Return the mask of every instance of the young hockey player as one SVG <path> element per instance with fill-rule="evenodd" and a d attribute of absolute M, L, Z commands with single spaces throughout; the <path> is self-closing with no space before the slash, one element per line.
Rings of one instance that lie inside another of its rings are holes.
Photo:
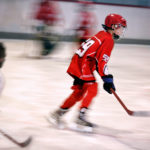
<path fill-rule="evenodd" d="M 63 115 L 69 111 L 72 106 L 74 106 L 77 102 L 81 101 L 81 104 L 79 109 L 79 113 L 76 120 L 76 124 L 80 126 L 87 127 L 94 127 L 94 124 L 86 120 L 86 113 L 93 99 L 97 94 L 98 85 L 94 76 L 93 71 L 95 71 L 96 70 L 102 79 L 104 83 L 103 86 L 106 91 L 110 94 L 112 94 L 111 89 L 115 90 L 115 86 L 113 80 L 113 75 L 109 74 L 107 66 L 108 61 L 110 57 L 114 44 L 114 39 L 119 39 L 119 38 L 123 33 L 125 27 L 127 26 L 126 21 L 123 17 L 117 14 L 109 14 L 105 19 L 105 23 L 102 25 L 104 29 L 104 30 L 99 32 L 94 36 L 87 40 L 86 42 L 82 43 L 81 47 L 77 50 L 71 61 L 71 62 L 67 71 L 67 73 L 73 77 L 74 81 L 73 86 L 70 88 L 74 91 L 71 94 L 56 111 L 50 114 L 49 119 L 49 120 L 52 119 L 57 125 L 61 124 Z"/>
<path fill-rule="evenodd" d="M 46 56 L 47 55 L 51 53 L 55 47 L 58 39 L 59 38 L 55 36 L 53 32 L 54 32 L 54 27 L 57 26 L 60 21 L 62 21 L 60 9 L 58 3 L 55 1 L 45 0 L 41 0 L 41 4 L 40 2 L 39 7 L 36 13 L 35 18 L 36 19 L 40 21 L 40 25 L 36 27 L 37 31 L 38 39 L 41 41 L 43 49 L 41 54 Z"/>

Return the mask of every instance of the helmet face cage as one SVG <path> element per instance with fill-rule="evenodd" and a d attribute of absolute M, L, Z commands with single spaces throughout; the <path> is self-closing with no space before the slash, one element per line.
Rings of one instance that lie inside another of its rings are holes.
<path fill-rule="evenodd" d="M 116 24 L 113 26 L 117 29 L 121 27 L 123 25 L 121 24 Z"/>
<path fill-rule="evenodd" d="M 121 37 L 123 37 L 125 32 L 125 27 L 121 25 L 120 26 L 120 27 L 114 29 L 113 38 L 117 40 Z"/>

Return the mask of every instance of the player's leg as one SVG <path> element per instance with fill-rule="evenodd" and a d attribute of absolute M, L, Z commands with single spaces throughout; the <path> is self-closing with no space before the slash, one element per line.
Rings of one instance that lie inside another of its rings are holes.
<path fill-rule="evenodd" d="M 98 86 L 97 82 L 90 82 L 88 83 L 84 83 L 83 89 L 86 90 L 86 95 L 83 99 L 80 106 L 80 109 L 84 108 L 88 108 L 90 105 L 93 99 L 97 94 Z"/>
<path fill-rule="evenodd" d="M 75 85 L 73 86 L 72 87 L 73 91 L 70 96 L 66 99 L 60 107 L 60 108 L 65 109 L 69 109 L 76 104 L 76 102 L 80 101 L 82 98 L 85 92 L 85 91 L 82 87 L 81 85 Z"/>
<path fill-rule="evenodd" d="M 93 99 L 97 94 L 98 84 L 95 82 L 91 82 L 89 83 L 85 83 L 83 87 L 84 90 L 85 88 L 86 92 L 85 96 L 84 96 L 79 109 L 79 113 L 78 117 L 76 121 L 77 124 L 85 126 L 93 127 L 96 126 L 92 123 L 86 120 L 86 114 L 89 107 Z"/>
<path fill-rule="evenodd" d="M 82 88 L 83 86 L 83 82 L 79 81 L 81 80 L 75 79 L 74 84 L 71 88 L 73 91 L 70 95 L 57 110 L 51 114 L 50 113 L 51 118 L 55 120 L 58 125 L 61 121 L 62 123 L 61 117 L 62 119 L 62 116 L 68 112 L 70 108 L 76 104 L 76 102 L 80 101 L 83 97 L 86 91 L 84 91 L 86 90 Z"/>
<path fill-rule="evenodd" d="M 60 128 L 64 128 L 64 124 L 65 124 L 63 120 L 62 121 L 62 116 L 63 118 L 64 114 L 66 114 L 73 105 L 75 105 L 76 102 L 82 99 L 83 92 L 78 85 L 76 85 L 72 87 L 74 88 L 72 93 L 71 94 L 63 103 L 57 110 L 52 113 L 50 113 L 50 118 L 49 116 L 48 120 L 55 125 Z"/>
<path fill-rule="evenodd" d="M 59 37 L 57 33 L 53 31 L 55 31 L 56 30 L 54 25 L 50 24 L 52 25 L 46 25 L 45 30 L 43 34 L 43 37 L 41 42 L 42 42 L 43 49 L 41 53 L 41 55 L 45 56 L 51 54 L 55 48 L 58 43 L 59 39 Z"/>

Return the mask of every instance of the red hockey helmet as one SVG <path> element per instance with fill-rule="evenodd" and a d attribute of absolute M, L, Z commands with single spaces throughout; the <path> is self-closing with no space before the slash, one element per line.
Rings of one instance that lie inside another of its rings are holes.
<path fill-rule="evenodd" d="M 109 14 L 105 19 L 105 26 L 109 28 L 111 28 L 113 24 L 114 26 L 115 24 L 115 28 L 119 28 L 120 26 L 127 27 L 127 25 L 126 21 L 121 15 L 117 14 Z"/>

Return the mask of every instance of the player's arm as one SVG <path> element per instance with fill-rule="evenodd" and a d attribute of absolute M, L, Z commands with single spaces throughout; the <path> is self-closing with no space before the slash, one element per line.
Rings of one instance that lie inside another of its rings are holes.
<path fill-rule="evenodd" d="M 113 81 L 113 75 L 109 74 L 108 68 L 107 65 L 108 62 L 111 54 L 112 48 L 113 50 L 113 45 L 114 45 L 113 41 L 107 40 L 101 45 L 100 49 L 101 48 L 100 52 L 97 56 L 97 70 L 99 74 L 104 82 L 104 85 L 103 86 L 106 91 L 111 94 L 111 90 L 110 90 L 111 88 L 115 90 L 115 87 Z"/>

